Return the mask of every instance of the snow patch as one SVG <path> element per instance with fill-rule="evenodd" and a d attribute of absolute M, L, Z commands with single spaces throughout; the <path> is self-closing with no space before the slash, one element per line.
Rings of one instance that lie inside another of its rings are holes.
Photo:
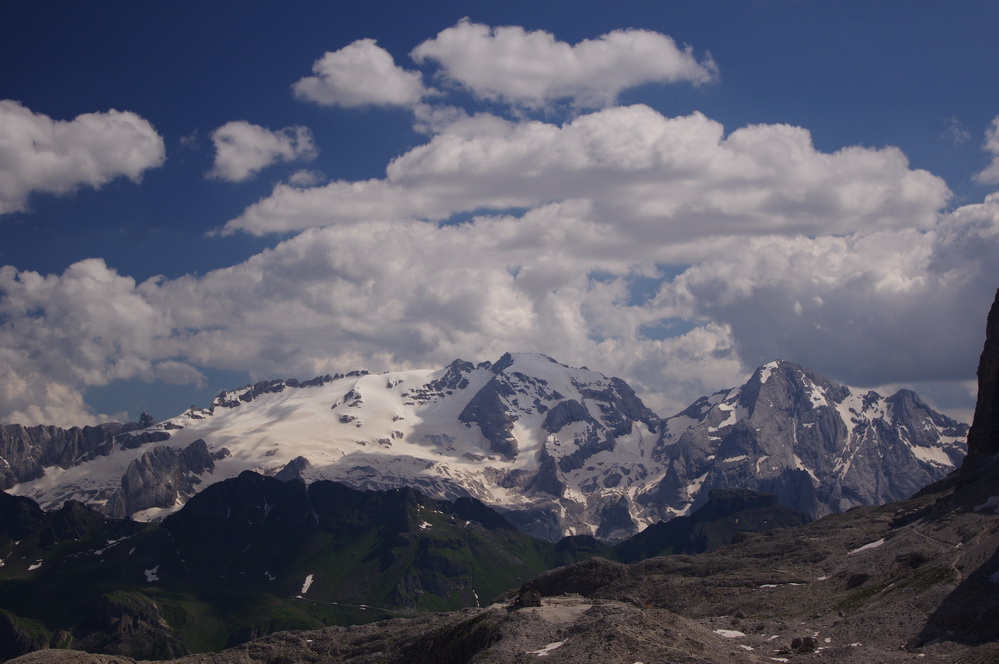
<path fill-rule="evenodd" d="M 36 563 L 29 565 L 28 570 L 28 571 L 32 571 L 37 569 L 41 567 L 42 565 L 42 560 L 38 560 Z"/>
<path fill-rule="evenodd" d="M 855 554 L 863 551 L 873 549 L 879 547 L 885 543 L 885 539 L 883 538 L 873 542 L 869 543 L 851 551 L 847 553 L 850 555 Z"/>
<path fill-rule="evenodd" d="M 999 506 L 999 496 L 994 496 L 987 499 L 984 503 L 973 508 L 974 511 L 979 512 L 988 509 L 994 512 L 996 507 Z"/>
<path fill-rule="evenodd" d="M 151 569 L 144 570 L 145 577 L 147 582 L 154 582 L 160 580 L 158 576 L 159 564 Z"/>
<path fill-rule="evenodd" d="M 719 629 L 715 629 L 714 632 L 715 633 L 726 638 L 737 638 L 747 636 L 743 632 L 735 630 Z"/>
<path fill-rule="evenodd" d="M 942 447 L 925 447 L 921 445 L 912 444 L 911 449 L 915 457 L 923 462 L 949 468 L 955 466 Z"/>
<path fill-rule="evenodd" d="M 547 656 L 550 652 L 564 645 L 567 641 L 563 640 L 558 642 L 551 643 L 538 650 L 534 651 L 527 651 L 526 655 L 527 654 L 531 654 L 535 655 L 539 657 Z"/>
<path fill-rule="evenodd" d="M 432 525 L 430 522 L 424 521 L 419 525 L 420 530 L 425 530 L 429 529 Z"/>
<path fill-rule="evenodd" d="M 687 488 L 687 492 L 688 496 L 692 497 L 699 492 L 710 471 L 703 474 L 688 484 Z"/>
<path fill-rule="evenodd" d="M 300 596 L 305 595 L 308 591 L 312 584 L 314 579 L 314 574 L 308 574 L 305 579 L 302 588 L 300 592 Z"/>
<path fill-rule="evenodd" d="M 778 365 L 778 361 L 773 361 L 764 365 L 760 369 L 760 380 L 761 384 L 765 384 L 767 382 Z"/>

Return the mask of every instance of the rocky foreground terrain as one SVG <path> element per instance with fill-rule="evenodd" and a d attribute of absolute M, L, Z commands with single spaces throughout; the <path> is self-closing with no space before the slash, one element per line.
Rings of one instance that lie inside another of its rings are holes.
<path fill-rule="evenodd" d="M 597 558 L 546 573 L 531 582 L 543 595 L 542 606 L 512 609 L 513 592 L 486 607 L 357 626 L 275 634 L 219 653 L 194 655 L 175 660 L 175 664 L 212 664 L 312 662 L 395 663 L 531 662 L 542 656 L 548 662 L 811 662 L 999 662 L 999 519 L 994 512 L 999 504 L 999 468 L 994 463 L 983 476 L 962 486 L 950 485 L 905 502 L 877 508 L 859 508 L 796 528 L 749 536 L 736 544 L 696 556 L 667 556 L 627 566 Z M 19 664 L 56 662 L 103 663 L 136 661 L 129 658 L 49 650 L 14 659 Z"/>
<path fill-rule="evenodd" d="M 210 664 L 317 662 L 455 664 L 469 662 L 610 662 L 708 662 L 718 664 L 760 662 L 999 662 L 999 445 L 994 426 L 999 413 L 999 296 L 997 292 L 979 372 L 980 394 L 966 460 L 960 471 L 908 500 L 879 507 L 861 507 L 802 526 L 741 537 L 731 545 L 704 554 L 659 557 L 628 565 L 597 558 L 547 572 L 526 584 L 542 593 L 542 606 L 513 608 L 514 590 L 486 607 L 355 626 L 273 634 L 219 653 L 193 655 L 171 661 L 177 664 Z M 32 653 L 13 660 L 19 664 L 60 662 L 85 664 L 135 662 L 125 657 L 50 650 Z"/>

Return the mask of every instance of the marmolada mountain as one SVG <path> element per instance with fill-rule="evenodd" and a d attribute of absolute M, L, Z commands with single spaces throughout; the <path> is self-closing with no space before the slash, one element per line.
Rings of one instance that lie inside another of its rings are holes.
<path fill-rule="evenodd" d="M 702 398 L 668 418 L 651 411 L 624 381 L 536 354 L 511 354 L 475 365 L 460 359 L 438 370 L 323 376 L 308 381 L 275 380 L 221 393 L 208 408 L 193 408 L 170 420 L 72 429 L 5 425 L 0 434 L 0 656 L 22 662 L 130 662 L 136 659 L 193 662 L 529 662 L 541 657 L 553 662 L 990 662 L 999 661 L 999 461 L 999 296 L 989 317 L 979 374 L 979 400 L 972 429 L 934 411 L 909 390 L 887 396 L 851 389 L 787 361 L 758 367 L 746 384 Z"/>

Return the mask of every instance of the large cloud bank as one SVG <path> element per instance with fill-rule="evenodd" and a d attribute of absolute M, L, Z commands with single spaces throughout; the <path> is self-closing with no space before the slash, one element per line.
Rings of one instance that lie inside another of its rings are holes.
<path fill-rule="evenodd" d="M 999 279 L 999 193 L 949 211 L 951 192 L 940 177 L 912 167 L 900 149 L 847 146 L 831 153 L 817 150 L 807 129 L 777 123 L 728 128 L 699 112 L 671 118 L 646 105 L 614 106 L 621 89 L 644 83 L 699 84 L 715 80 L 716 66 L 661 34 L 622 30 L 573 45 L 521 28 L 490 28 L 463 20 L 412 51 L 413 62 L 429 68 L 439 90 L 425 85 L 422 72 L 401 67 L 371 39 L 328 53 L 292 89 L 304 101 L 345 108 L 392 105 L 411 108 L 425 142 L 396 156 L 379 179 L 329 181 L 303 170 L 224 225 L 221 233 L 288 234 L 282 242 L 242 263 L 199 276 L 137 282 L 95 258 L 72 265 L 58 276 L 0 267 L 0 422 L 79 424 L 95 419 L 83 397 L 88 388 L 130 378 L 198 385 L 209 368 L 248 371 L 252 378 L 312 375 L 361 368 L 380 370 L 492 359 L 507 351 L 533 351 L 628 379 L 651 406 L 668 416 L 702 394 L 735 384 L 753 367 L 775 358 L 789 359 L 856 386 L 939 382 L 971 386 L 985 317 Z M 316 148 L 307 129 L 293 127 L 275 132 L 242 122 L 220 128 L 215 176 L 238 181 L 277 161 L 309 158 Z M 448 106 L 447 91 L 456 88 L 491 103 L 489 111 Z M 43 188 L 40 177 L 30 185 L 0 187 L 8 205 L 21 205 L 29 190 Z M 148 157 L 104 171 L 137 175 L 157 159 Z M 555 120 L 555 102 L 571 110 Z M 139 136 L 143 121 L 127 116 Z"/>
<path fill-rule="evenodd" d="M 484 217 L 456 227 L 396 220 L 308 230 L 239 265 L 197 277 L 137 284 L 95 259 L 74 265 L 61 275 L 42 276 L 5 267 L 0 273 L 4 390 L 0 392 L 3 420 L 73 422 L 87 417 L 80 394 L 84 388 L 124 377 L 198 383 L 201 367 L 248 369 L 256 376 L 310 375 L 355 367 L 380 368 L 438 365 L 455 358 L 494 359 L 508 349 L 530 349 L 629 378 L 653 406 L 672 412 L 698 394 L 735 383 L 749 366 L 782 356 L 854 383 L 963 379 L 972 375 L 981 343 L 980 322 L 989 303 L 976 296 L 999 282 L 999 196 L 957 210 L 929 231 L 891 230 L 842 237 L 766 236 L 644 245 L 593 218 L 593 207 L 579 202 L 542 206 L 521 217 Z M 645 299 L 633 298 L 632 284 L 680 260 L 696 262 Z M 683 320 L 688 331 L 675 337 L 654 333 Z"/>

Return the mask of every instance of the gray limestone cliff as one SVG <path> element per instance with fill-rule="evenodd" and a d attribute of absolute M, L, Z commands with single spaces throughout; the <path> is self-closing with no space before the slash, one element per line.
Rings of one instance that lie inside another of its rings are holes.
<path fill-rule="evenodd" d="M 986 326 L 986 338 L 978 369 L 978 393 L 974 421 L 968 434 L 968 455 L 961 470 L 968 469 L 999 453 L 999 289 L 988 316 Z"/>
<path fill-rule="evenodd" d="M 113 422 L 92 426 L 65 428 L 43 425 L 27 427 L 19 424 L 0 425 L 0 489 L 7 489 L 19 483 L 42 477 L 47 467 L 67 468 L 92 459 L 110 454 L 116 444 L 131 441 L 131 437 L 121 435 L 151 426 L 155 422 L 144 412 L 138 423 L 123 423 Z M 165 439 L 169 435 L 160 433 L 159 440 Z M 153 442 L 147 435 L 141 442 Z"/>

